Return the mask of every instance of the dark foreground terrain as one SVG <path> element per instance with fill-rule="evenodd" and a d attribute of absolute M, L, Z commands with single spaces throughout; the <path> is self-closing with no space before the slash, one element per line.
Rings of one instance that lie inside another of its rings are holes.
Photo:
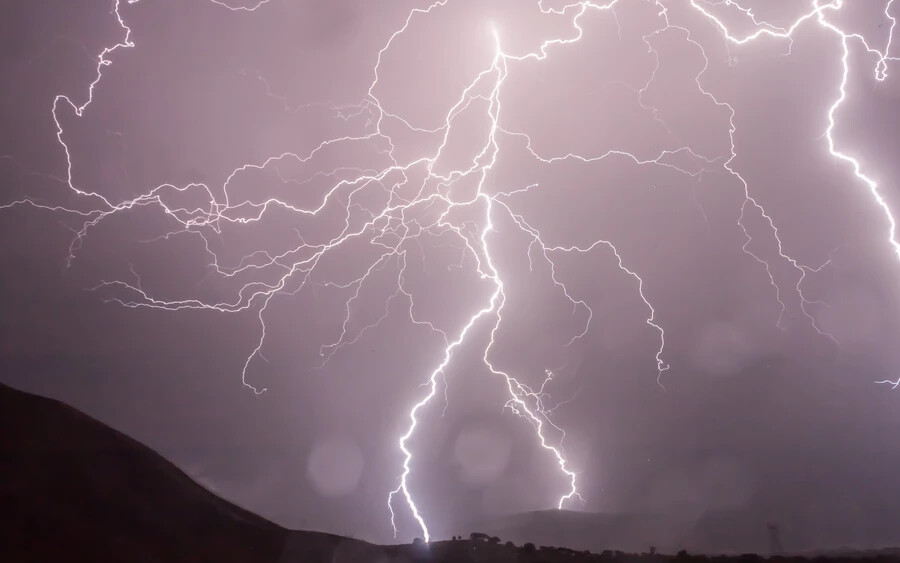
<path fill-rule="evenodd" d="M 4 436 L 0 456 L 0 562 L 118 561 L 131 563 L 152 562 L 299 562 L 304 563 L 499 562 L 664 561 L 762 561 L 759 556 L 715 557 L 692 556 L 685 553 L 669 556 L 615 552 L 590 553 L 543 546 L 505 544 L 492 537 L 400 546 L 380 546 L 324 533 L 290 531 L 219 498 L 149 448 L 61 403 L 31 395 L 0 385 L 0 426 Z M 812 559 L 820 561 L 900 561 L 900 550 L 887 550 L 877 553 L 845 554 Z M 775 557 L 769 561 L 806 561 L 811 559 Z"/>

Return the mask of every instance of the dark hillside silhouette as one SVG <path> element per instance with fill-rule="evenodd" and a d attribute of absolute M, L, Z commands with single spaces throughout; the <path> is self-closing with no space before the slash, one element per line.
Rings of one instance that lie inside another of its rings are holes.
<path fill-rule="evenodd" d="M 338 543 L 346 550 L 354 545 L 364 550 L 369 544 L 326 534 L 292 532 L 217 497 L 151 449 L 60 402 L 27 394 L 0 384 L 0 425 L 4 432 L 0 466 L 0 503 L 3 511 L 1 561 L 191 561 L 243 562 L 266 561 L 329 561 Z"/>
<path fill-rule="evenodd" d="M 57 401 L 31 395 L 0 385 L 0 421 L 4 437 L 0 459 L 0 500 L 3 518 L 0 534 L 0 561 L 23 562 L 109 561 L 135 563 L 149 562 L 406 563 L 536 563 L 605 561 L 619 563 L 701 562 L 706 563 L 763 562 L 759 556 L 721 557 L 694 556 L 684 552 L 675 555 L 631 554 L 609 550 L 597 553 L 531 543 L 519 545 L 493 534 L 472 531 L 469 538 L 425 544 L 421 539 L 411 545 L 381 546 L 329 534 L 288 530 L 217 497 L 159 455 L 134 440 Z M 819 561 L 898 561 L 899 550 L 868 554 L 844 554 L 844 558 L 815 558 Z M 768 560 L 801 563 L 808 560 L 801 557 L 777 557 Z"/>

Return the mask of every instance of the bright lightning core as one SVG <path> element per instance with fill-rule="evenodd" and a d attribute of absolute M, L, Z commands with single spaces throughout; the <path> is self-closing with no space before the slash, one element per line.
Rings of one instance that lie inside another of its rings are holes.
<path fill-rule="evenodd" d="M 365 121 L 354 133 L 323 140 L 309 152 L 279 154 L 235 168 L 221 186 L 162 184 L 128 200 L 116 201 L 73 179 L 73 159 L 60 116 L 83 116 L 90 107 L 105 70 L 123 50 L 137 47 L 117 0 L 113 12 L 123 33 L 119 42 L 99 53 L 95 74 L 82 98 L 57 95 L 51 109 L 60 148 L 66 164 L 65 184 L 90 207 L 74 209 L 25 199 L 7 205 L 27 205 L 81 218 L 68 259 L 73 260 L 89 232 L 109 217 L 146 206 L 161 209 L 178 227 L 159 237 L 192 237 L 201 240 L 215 274 L 224 279 L 241 280 L 237 291 L 227 299 L 163 298 L 144 290 L 139 280 L 103 280 L 95 289 L 115 292 L 109 299 L 127 307 L 149 307 L 171 311 L 195 309 L 256 315 L 260 333 L 242 365 L 242 383 L 258 395 L 266 390 L 248 382 L 248 371 L 266 361 L 263 355 L 271 298 L 281 294 L 296 294 L 315 284 L 348 292 L 340 335 L 319 349 L 323 367 L 336 354 L 382 324 L 393 301 L 403 303 L 410 323 L 431 332 L 444 349 L 425 378 L 420 398 L 409 407 L 406 430 L 397 440 L 400 468 L 396 488 L 388 494 L 387 507 L 396 537 L 396 510 L 409 510 L 427 542 L 431 536 L 426 522 L 430 507 L 420 506 L 410 485 L 416 455 L 410 444 L 424 414 L 445 387 L 448 368 L 462 345 L 476 347 L 487 372 L 505 386 L 504 406 L 532 428 L 535 441 L 556 464 L 568 484 L 553 501 L 559 509 L 580 498 L 577 475 L 563 449 L 564 429 L 554 422 L 550 390 L 555 372 L 548 370 L 539 386 L 505 368 L 493 352 L 510 306 L 509 289 L 516 281 L 505 274 L 498 258 L 499 224 L 527 240 L 528 268 L 547 270 L 553 290 L 571 306 L 574 327 L 568 346 L 587 335 L 596 312 L 560 276 L 559 259 L 592 256 L 611 261 L 642 302 L 647 328 L 659 342 L 649 353 L 661 389 L 667 368 L 665 324 L 652 304 L 653 281 L 642 276 L 610 239 L 577 242 L 549 239 L 517 205 L 517 196 L 545 188 L 535 182 L 502 186 L 493 173 L 502 151 L 524 147 L 537 166 L 616 160 L 661 170 L 693 180 L 705 174 L 725 174 L 740 183 L 743 201 L 737 223 L 746 240 L 742 248 L 766 273 L 781 312 L 772 324 L 780 327 L 786 310 L 785 291 L 772 272 L 777 263 L 794 267 L 800 280 L 790 288 L 811 328 L 836 342 L 835 338 L 817 325 L 801 284 L 828 264 L 808 266 L 792 256 L 782 243 L 775 221 L 753 193 L 753 187 L 733 165 L 737 157 L 735 109 L 703 85 L 709 59 L 693 28 L 670 21 L 670 11 L 687 3 L 661 0 L 614 0 L 550 6 L 537 2 L 542 15 L 566 20 L 565 31 L 524 53 L 505 48 L 504 38 L 517 32 L 505 22 L 488 22 L 484 31 L 494 40 L 491 56 L 460 92 L 440 124 L 430 128 L 412 122 L 401 109 L 387 108 L 378 95 L 383 62 L 394 54 L 398 38 L 428 18 L 440 18 L 450 0 L 439 0 L 408 12 L 402 24 L 373 56 L 372 79 L 363 102 L 351 107 L 319 105 L 345 121 Z M 657 26 L 639 39 L 658 62 L 647 82 L 632 92 L 640 108 L 669 129 L 645 97 L 660 69 L 656 41 L 665 33 L 681 36 L 703 56 L 704 68 L 692 79 L 698 93 L 729 115 L 728 144 L 721 155 L 706 156 L 703 149 L 686 144 L 672 145 L 650 155 L 614 149 L 596 154 L 543 155 L 528 136 L 503 119 L 508 77 L 526 64 L 542 64 L 584 37 L 587 14 L 598 13 L 618 21 L 618 11 L 649 6 L 655 10 Z M 822 120 L 825 152 L 848 165 L 891 222 L 885 241 L 900 255 L 894 219 L 875 182 L 833 134 L 846 93 L 852 49 L 860 48 L 876 57 L 875 78 L 887 79 L 894 25 L 891 0 L 884 2 L 884 16 L 891 22 L 888 42 L 880 47 L 857 33 L 845 32 L 829 18 L 843 9 L 843 1 L 810 1 L 808 10 L 785 27 L 766 22 L 738 3 L 690 0 L 688 6 L 732 48 L 748 48 L 748 43 L 766 41 L 792 42 L 797 29 L 817 25 L 841 42 L 843 72 L 835 88 L 835 100 Z M 420 314 L 415 294 L 407 282 L 409 259 L 429 237 L 451 242 L 460 252 L 459 268 L 470 269 L 489 289 L 482 298 L 467 304 L 466 319 L 456 331 Z M 235 186 L 252 173 L 267 170 L 282 176 L 281 167 L 308 165 L 337 146 L 370 146 L 378 163 L 317 171 L 297 184 L 327 180 L 326 192 L 316 203 L 303 206 L 283 198 L 250 199 L 239 195 Z M 224 230 L 254 225 L 277 213 L 287 213 L 304 223 L 324 216 L 336 229 L 323 239 L 298 228 L 296 242 L 251 251 L 235 265 L 226 265 L 215 242 Z M 354 310 L 374 276 L 396 269 L 395 288 L 379 317 L 359 330 L 351 328 Z M 361 275 L 347 279 L 316 280 L 334 256 L 361 244 L 369 254 Z M 753 232 L 744 219 L 751 213 L 760 214 L 777 243 L 777 256 L 768 258 L 753 250 Z M 482 126 L 461 162 L 453 148 L 456 134 L 473 115 Z M 751 30 L 736 34 L 716 13 L 723 6 L 736 9 Z M 268 8 L 269 0 L 242 7 L 213 0 L 214 5 L 246 15 Z M 428 140 L 416 154 L 402 148 L 407 135 Z M 178 194 L 199 198 L 200 204 L 172 204 Z"/>

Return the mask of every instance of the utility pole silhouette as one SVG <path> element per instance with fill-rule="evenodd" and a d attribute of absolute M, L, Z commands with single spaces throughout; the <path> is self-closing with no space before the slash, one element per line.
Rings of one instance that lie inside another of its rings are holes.
<path fill-rule="evenodd" d="M 769 555 L 778 555 L 784 552 L 780 537 L 780 533 L 778 525 L 774 523 L 767 523 L 767 527 L 769 540 Z"/>

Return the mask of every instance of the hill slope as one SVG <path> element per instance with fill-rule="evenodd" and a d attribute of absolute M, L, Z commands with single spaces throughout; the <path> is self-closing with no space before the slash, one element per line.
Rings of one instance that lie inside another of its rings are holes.
<path fill-rule="evenodd" d="M 3 513 L 1 558 L 7 561 L 60 561 L 71 560 L 149 562 L 154 561 L 213 561 L 220 562 L 365 560 L 377 547 L 354 540 L 310 532 L 292 532 L 217 497 L 151 449 L 60 402 L 31 395 L 0 385 L 0 426 L 3 430 L 3 444 L 0 453 L 0 503 Z"/>

